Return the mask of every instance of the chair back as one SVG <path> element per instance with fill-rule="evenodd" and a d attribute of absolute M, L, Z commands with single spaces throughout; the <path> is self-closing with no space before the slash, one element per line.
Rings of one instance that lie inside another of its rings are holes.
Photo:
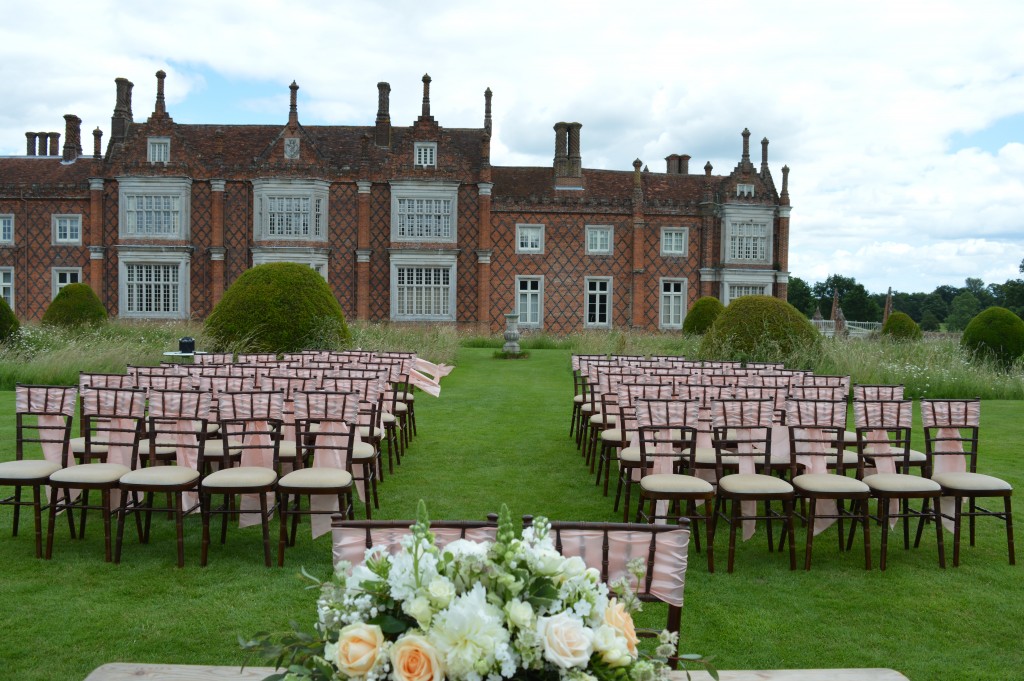
<path fill-rule="evenodd" d="M 946 459 L 961 456 L 966 457 L 966 469 L 971 472 L 976 472 L 980 419 L 980 398 L 971 399 L 922 399 L 920 403 L 921 407 L 921 420 L 925 435 L 926 453 L 930 460 L 940 457 Z M 936 469 L 945 468 L 941 464 Z"/>
<path fill-rule="evenodd" d="M 699 402 L 695 399 L 648 399 L 642 398 L 635 401 L 635 413 L 641 457 L 642 468 L 651 468 L 659 457 L 670 457 L 682 464 L 686 471 L 693 471 L 700 411 Z"/>
<path fill-rule="evenodd" d="M 140 374 L 138 377 L 138 383 L 136 387 L 145 389 L 166 390 L 191 390 L 196 381 L 194 377 L 187 375 L 150 375 Z"/>
<path fill-rule="evenodd" d="M 293 394 L 297 451 L 311 455 L 313 466 L 330 466 L 352 472 L 352 453 L 358 428 L 359 397 L 355 392 L 298 391 Z M 304 465 L 306 456 L 297 456 L 296 465 L 299 469 Z"/>
<path fill-rule="evenodd" d="M 233 353 L 195 353 L 193 357 L 193 364 L 203 365 L 214 364 L 231 364 L 234 360 Z"/>
<path fill-rule="evenodd" d="M 40 446 L 45 460 L 67 466 L 71 430 L 79 391 L 73 387 L 17 384 L 15 392 L 16 424 L 16 460 L 23 460 L 25 452 L 25 445 Z"/>
<path fill-rule="evenodd" d="M 157 465 L 158 442 L 161 451 L 173 445 L 175 452 L 175 463 L 179 466 L 192 468 L 200 471 L 204 470 L 204 459 L 207 427 L 212 411 L 212 393 L 202 391 L 178 388 L 174 389 L 150 389 L 148 396 L 149 401 L 148 424 L 149 449 L 148 458 L 150 465 Z"/>
<path fill-rule="evenodd" d="M 277 355 L 274 353 L 239 353 L 237 356 L 237 362 L 241 364 L 253 364 L 277 361 Z"/>
<path fill-rule="evenodd" d="M 912 421 L 912 400 L 858 400 L 853 403 L 858 443 L 859 469 L 863 470 L 865 458 L 880 459 L 888 459 L 898 465 L 909 466 L 910 460 L 909 456 Z"/>
<path fill-rule="evenodd" d="M 809 472 L 820 473 L 828 471 L 823 457 L 831 447 L 842 450 L 847 419 L 847 404 L 845 399 L 820 400 L 791 398 L 786 403 L 786 411 L 791 457 L 791 474 L 796 475 L 796 463 L 803 464 Z M 843 456 L 837 456 L 837 473 L 843 474 Z M 818 461 L 809 461 L 804 458 L 821 457 Z"/>
<path fill-rule="evenodd" d="M 770 399 L 733 399 L 718 399 L 711 402 L 712 440 L 716 450 L 716 473 L 721 478 L 723 474 L 722 456 L 726 454 L 742 457 L 751 457 L 754 465 L 760 464 L 765 468 L 764 473 L 769 473 L 768 466 L 771 454 L 771 431 L 774 420 L 774 402 Z"/>
<path fill-rule="evenodd" d="M 277 469 L 284 412 L 284 398 L 282 392 L 255 391 L 222 392 L 216 395 L 221 430 L 224 441 L 223 446 L 224 455 L 222 466 L 230 466 L 232 461 L 238 461 L 244 466 L 257 466 Z"/>
<path fill-rule="evenodd" d="M 82 456 L 83 463 L 91 463 L 95 458 L 110 463 L 117 463 L 134 468 L 137 463 L 138 444 L 142 436 L 146 411 L 146 390 L 135 388 L 96 388 L 90 387 L 82 392 L 82 416 L 85 433 L 85 451 Z"/>
<path fill-rule="evenodd" d="M 131 388 L 136 387 L 134 379 L 131 375 L 127 374 L 97 373 L 87 372 L 79 372 L 79 389 L 83 390 L 89 387 L 100 387 Z"/>
<path fill-rule="evenodd" d="M 794 399 L 803 400 L 845 400 L 848 394 L 846 388 L 842 386 L 820 386 L 796 384 L 790 387 L 789 392 L 789 396 Z"/>

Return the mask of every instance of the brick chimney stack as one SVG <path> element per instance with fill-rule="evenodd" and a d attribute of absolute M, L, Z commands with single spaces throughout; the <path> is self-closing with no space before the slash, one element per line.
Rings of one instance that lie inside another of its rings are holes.
<path fill-rule="evenodd" d="M 691 156 L 687 154 L 682 154 L 679 158 L 679 173 L 683 175 L 689 175 L 689 163 Z"/>
<path fill-rule="evenodd" d="M 745 168 L 749 168 L 750 164 L 749 143 L 750 133 L 749 129 L 745 128 L 742 133 L 743 141 L 742 150 L 741 165 Z"/>
<path fill-rule="evenodd" d="M 786 206 L 790 205 L 790 198 L 788 190 L 788 180 L 790 169 L 787 165 L 782 168 L 783 179 L 782 182 L 782 187 L 780 195 L 780 205 Z"/>
<path fill-rule="evenodd" d="M 491 105 L 492 99 L 492 90 L 488 87 L 485 91 L 484 95 L 485 97 L 485 107 L 484 128 L 489 136 L 492 131 L 492 109 Z"/>
<path fill-rule="evenodd" d="M 766 137 L 761 140 L 762 152 L 761 168 L 760 169 L 762 174 L 767 173 L 768 171 L 768 149 L 769 141 L 767 137 Z"/>
<path fill-rule="evenodd" d="M 567 129 L 569 124 L 564 122 L 559 122 L 554 125 L 556 135 L 554 165 L 555 177 L 563 177 L 568 174 Z"/>
<path fill-rule="evenodd" d="M 290 91 L 290 103 L 288 125 L 293 126 L 298 125 L 297 106 L 297 94 L 299 87 L 294 79 L 289 87 Z"/>
<path fill-rule="evenodd" d="M 38 144 L 38 156 L 49 156 L 48 147 L 49 132 L 37 132 L 36 136 Z"/>
<path fill-rule="evenodd" d="M 127 131 L 128 125 L 133 122 L 132 106 L 132 93 L 133 83 L 123 77 L 115 78 L 116 88 L 116 102 L 111 121 L 111 142 L 116 144 L 124 141 Z"/>
<path fill-rule="evenodd" d="M 390 146 L 391 128 L 389 109 L 390 84 L 386 82 L 380 82 L 377 84 L 378 92 L 378 108 L 375 123 L 375 145 L 383 147 Z"/>
<path fill-rule="evenodd" d="M 158 70 L 155 75 L 157 79 L 157 90 L 155 106 L 155 116 L 160 117 L 166 117 L 166 109 L 164 91 L 164 82 L 167 74 L 162 70 Z"/>
<path fill-rule="evenodd" d="M 63 162 L 68 163 L 74 162 L 82 153 L 81 142 L 81 119 L 77 116 L 72 114 L 68 114 L 64 116 L 66 122 L 65 139 L 63 150 Z"/>
<path fill-rule="evenodd" d="M 709 160 L 705 165 L 704 167 L 705 173 L 706 176 L 710 177 L 712 173 L 713 169 L 713 167 Z"/>
<path fill-rule="evenodd" d="M 672 154 L 667 157 L 666 156 L 667 174 L 681 174 L 685 175 L 689 173 L 688 164 L 692 156 L 685 154 L 681 155 L 677 154 Z"/>
<path fill-rule="evenodd" d="M 568 175 L 571 177 L 581 177 L 582 173 L 581 170 L 582 164 L 580 146 L 580 130 L 583 124 L 576 122 L 568 123 Z"/>
<path fill-rule="evenodd" d="M 429 74 L 425 74 L 422 78 L 423 86 L 423 96 L 421 117 L 428 120 L 431 116 L 430 111 L 430 98 L 429 91 L 431 80 Z"/>
<path fill-rule="evenodd" d="M 60 152 L 60 133 L 52 132 L 48 133 L 49 143 L 49 150 L 48 154 L 51 156 L 57 156 Z M 81 150 L 79 144 L 79 153 Z"/>
<path fill-rule="evenodd" d="M 93 130 L 94 144 L 94 149 L 93 156 L 98 159 L 102 157 L 102 130 L 98 126 Z"/>
<path fill-rule="evenodd" d="M 31 132 L 25 132 L 26 140 L 26 156 L 36 156 L 36 145 L 37 133 Z"/>

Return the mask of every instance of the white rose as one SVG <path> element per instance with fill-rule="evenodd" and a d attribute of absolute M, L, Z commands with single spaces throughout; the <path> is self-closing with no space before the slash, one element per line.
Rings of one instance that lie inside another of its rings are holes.
<path fill-rule="evenodd" d="M 421 628 L 425 629 L 429 626 L 433 613 L 430 603 L 427 598 L 421 596 L 408 601 L 404 602 L 402 606 L 404 612 L 415 619 Z"/>
<path fill-rule="evenodd" d="M 545 575 L 554 575 L 560 573 L 564 560 L 557 552 L 543 552 L 537 556 L 536 568 L 539 573 Z"/>
<path fill-rule="evenodd" d="M 531 604 L 515 599 L 507 603 L 505 607 L 509 622 L 517 628 L 523 629 L 531 626 L 534 618 L 534 614 Z"/>
<path fill-rule="evenodd" d="M 442 609 L 448 606 L 455 595 L 455 588 L 451 581 L 444 577 L 440 576 L 432 580 L 428 587 L 428 594 L 431 602 L 437 608 Z"/>
<path fill-rule="evenodd" d="M 583 574 L 587 569 L 585 562 L 579 556 L 574 556 L 565 560 L 562 567 L 562 572 L 570 579 L 577 577 Z"/>
<path fill-rule="evenodd" d="M 593 643 L 594 650 L 599 653 L 603 661 L 613 668 L 629 665 L 634 659 L 629 652 L 626 641 L 613 626 L 601 625 L 595 632 Z"/>
<path fill-rule="evenodd" d="M 385 641 L 382 631 L 379 626 L 360 623 L 354 623 L 341 629 L 338 641 L 333 651 L 336 664 L 339 670 L 348 677 L 359 676 L 365 676 L 376 664 Z"/>
<path fill-rule="evenodd" d="M 564 669 L 575 667 L 585 668 L 593 651 L 594 632 L 583 625 L 581 620 L 565 612 L 553 616 L 539 619 L 537 630 L 543 645 L 545 659 Z"/>

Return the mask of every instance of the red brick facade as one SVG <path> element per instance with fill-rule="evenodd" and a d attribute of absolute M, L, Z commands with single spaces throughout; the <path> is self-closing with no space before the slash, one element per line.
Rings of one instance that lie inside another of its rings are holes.
<path fill-rule="evenodd" d="M 391 126 L 388 84 L 379 84 L 379 109 L 373 126 L 303 126 L 298 121 L 296 84 L 287 123 L 280 125 L 184 125 L 173 122 L 163 102 L 163 72 L 158 72 L 158 99 L 147 121 L 132 120 L 130 82 L 117 79 L 117 101 L 105 153 L 96 129 L 92 156 L 82 153 L 78 117 L 67 116 L 63 154 L 56 133 L 27 133 L 27 156 L 0 158 L 0 286 L 21 319 L 39 319 L 60 285 L 76 279 L 91 284 L 113 316 L 202 319 L 241 272 L 259 262 L 289 260 L 314 265 L 327 279 L 348 317 L 380 321 L 450 321 L 503 329 L 505 313 L 519 310 L 523 325 L 561 334 L 586 328 L 677 328 L 691 303 L 704 294 L 727 299 L 757 291 L 785 298 L 789 220 L 788 167 L 779 193 L 768 168 L 766 139 L 759 170 L 749 161 L 749 133 L 744 130 L 741 160 L 729 175 L 689 173 L 687 156 L 669 155 L 666 173 L 646 171 L 638 160 L 630 171 L 593 170 L 582 167 L 579 123 L 555 124 L 556 150 L 552 167 L 491 167 L 490 162 L 490 90 L 485 93 L 484 127 L 445 129 L 430 114 L 429 77 L 424 76 L 422 113 L 410 127 Z"/>

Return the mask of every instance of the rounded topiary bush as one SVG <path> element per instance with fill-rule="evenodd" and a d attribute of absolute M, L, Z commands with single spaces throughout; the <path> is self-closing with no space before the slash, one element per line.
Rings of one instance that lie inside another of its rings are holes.
<path fill-rule="evenodd" d="M 107 312 L 103 304 L 89 285 L 82 283 L 73 283 L 63 287 L 47 308 L 41 320 L 43 324 L 68 327 L 103 324 L 107 319 Z"/>
<path fill-rule="evenodd" d="M 914 320 L 907 314 L 900 312 L 893 312 L 887 319 L 881 330 L 882 335 L 891 339 L 896 340 L 911 341 L 922 339 L 922 330 Z"/>
<path fill-rule="evenodd" d="M 19 322 L 13 311 L 4 299 L 0 297 L 0 342 L 5 342 L 19 330 L 20 326 Z"/>
<path fill-rule="evenodd" d="M 820 341 L 820 335 L 807 318 L 788 302 L 774 297 L 753 295 L 739 298 L 731 302 L 718 317 L 709 331 L 705 334 L 700 347 L 701 355 L 709 359 L 719 359 L 757 361 L 793 361 L 801 354 L 814 348 Z"/>
<path fill-rule="evenodd" d="M 961 337 L 961 346 L 979 356 L 990 357 L 1003 364 L 1009 366 L 1024 353 L 1024 321 L 1010 310 L 1000 307 L 990 307 L 977 315 L 969 322 Z"/>
<path fill-rule="evenodd" d="M 295 263 L 271 263 L 256 266 L 243 273 L 227 290 L 206 321 L 205 329 L 216 351 L 255 352 L 294 352 L 312 348 L 345 345 L 351 338 L 341 307 L 324 279 L 308 266 Z"/>
<path fill-rule="evenodd" d="M 700 335 L 707 332 L 720 314 L 725 308 L 717 298 L 710 296 L 704 296 L 695 302 L 685 317 L 682 328 L 683 333 Z"/>

